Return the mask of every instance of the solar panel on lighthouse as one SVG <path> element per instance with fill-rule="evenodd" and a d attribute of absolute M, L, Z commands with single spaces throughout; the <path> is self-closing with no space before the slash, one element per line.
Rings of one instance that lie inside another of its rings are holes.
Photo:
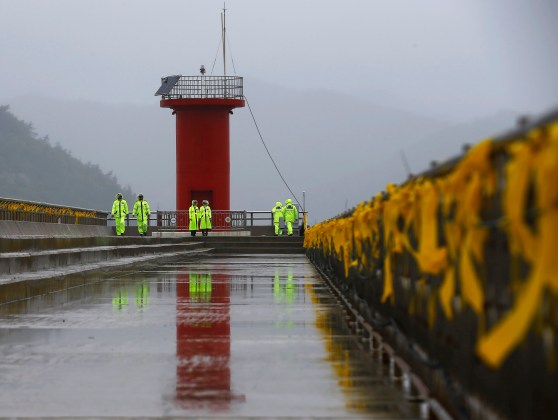
<path fill-rule="evenodd" d="M 168 76 L 161 79 L 162 84 L 155 94 L 155 96 L 162 95 L 166 95 L 170 94 L 171 91 L 179 80 L 181 76 L 182 75 L 174 75 L 172 76 Z"/>

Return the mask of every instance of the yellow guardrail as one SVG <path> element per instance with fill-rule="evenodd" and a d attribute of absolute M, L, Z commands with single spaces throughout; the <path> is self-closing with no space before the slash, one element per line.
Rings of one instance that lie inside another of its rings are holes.
<path fill-rule="evenodd" d="M 32 221 L 49 223 L 96 224 L 102 224 L 106 225 L 106 218 L 108 213 L 93 210 L 83 209 L 26 201 L 2 198 L 0 198 L 0 220 L 11 220 Z"/>
<path fill-rule="evenodd" d="M 558 122 L 553 121 L 532 129 L 523 136 L 496 143 L 489 139 L 479 143 L 448 171 L 442 175 L 417 177 L 399 186 L 388 184 L 385 194 L 379 194 L 371 200 L 360 203 L 350 215 L 326 221 L 311 227 L 305 233 L 305 246 L 342 261 L 345 277 L 349 277 L 351 270 L 364 271 L 383 269 L 383 304 L 394 305 L 394 285 L 397 259 L 403 252 L 411 255 L 422 277 L 416 280 L 427 284 L 429 276 L 439 276 L 443 279 L 438 285 L 430 284 L 447 320 L 454 320 L 456 309 L 453 303 L 456 296 L 477 315 L 480 328 L 477 336 L 476 353 L 487 366 L 497 368 L 524 339 L 530 329 L 540 336 L 545 335 L 556 341 L 558 319 L 548 314 L 548 302 L 543 306 L 544 296 L 558 297 L 558 143 Z M 510 309 L 494 323 L 487 327 L 485 308 L 485 292 L 493 279 L 486 277 L 483 268 L 492 262 L 484 259 L 487 242 L 494 229 L 506 235 L 510 278 L 505 279 L 513 299 Z M 495 217 L 490 218 L 485 213 L 489 206 L 497 210 Z M 494 160 L 496 151 L 506 159 Z M 428 309 L 434 311 L 436 302 L 432 302 Z"/>

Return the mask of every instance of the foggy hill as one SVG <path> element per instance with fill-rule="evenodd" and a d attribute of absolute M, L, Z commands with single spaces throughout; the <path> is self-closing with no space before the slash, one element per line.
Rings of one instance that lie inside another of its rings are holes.
<path fill-rule="evenodd" d="M 41 96 L 25 96 L 10 100 L 11 108 L 16 115 L 31 119 L 38 133 L 54 138 L 64 147 L 72 151 L 73 155 L 82 160 L 96 162 L 102 171 L 112 171 L 122 184 L 131 186 L 134 191 L 143 193 L 150 203 L 152 210 L 174 208 L 175 198 L 175 137 L 174 118 L 167 109 L 160 109 L 158 99 L 153 97 L 153 106 L 119 105 L 98 103 L 82 100 L 77 101 L 62 100 Z M 146 91 L 146 95 L 154 94 Z"/>
<path fill-rule="evenodd" d="M 103 173 L 98 166 L 89 162 L 85 164 L 73 156 L 59 144 L 52 146 L 48 136 L 40 137 L 34 132 L 33 125 L 16 118 L 9 110 L 9 106 L 0 106 L 0 197 L 11 198 L 93 209 L 108 210 L 113 202 L 115 193 L 121 191 L 125 196 L 132 197 L 131 188 L 123 188 L 112 173 Z"/>
<path fill-rule="evenodd" d="M 295 90 L 254 80 L 245 80 L 245 93 L 267 146 L 275 161 L 296 197 L 302 202 L 302 190 L 306 191 L 306 202 L 312 223 L 331 217 L 382 190 L 388 182 L 400 182 L 406 178 L 406 172 L 399 153 L 404 150 L 414 172 L 426 169 L 430 160 L 442 160 L 458 153 L 463 142 L 474 142 L 510 126 L 515 120 L 507 113 L 488 118 L 482 122 L 454 126 L 447 122 L 385 106 L 371 96 L 368 100 L 337 92 L 324 90 Z M 36 96 L 13 98 L 12 109 L 33 120 L 39 134 L 49 134 L 80 159 L 98 162 L 103 171 L 112 170 L 120 181 L 145 194 L 154 209 L 175 209 L 175 121 L 170 109 L 159 109 L 159 98 L 152 96 L 159 83 L 155 82 L 146 91 L 146 97 L 153 97 L 153 103 L 147 105 L 105 104 L 82 101 L 65 101 Z M 232 209 L 269 210 L 277 200 L 282 201 L 291 196 L 272 164 L 259 137 L 248 107 L 235 109 L 231 119 L 231 205 Z"/>

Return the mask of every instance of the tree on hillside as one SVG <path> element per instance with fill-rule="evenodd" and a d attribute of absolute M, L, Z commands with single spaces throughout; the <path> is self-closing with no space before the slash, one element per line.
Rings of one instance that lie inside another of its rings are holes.
<path fill-rule="evenodd" d="M 49 136 L 41 138 L 35 132 L 32 124 L 17 119 L 9 110 L 9 105 L 0 106 L 0 197 L 11 198 L 93 209 L 106 210 L 111 206 L 117 192 L 121 192 L 131 202 L 135 197 L 130 187 L 121 186 L 112 172 L 104 174 L 98 166 L 89 162 L 85 164 L 71 155 L 69 151 L 64 149 L 58 144 L 51 146 Z"/>

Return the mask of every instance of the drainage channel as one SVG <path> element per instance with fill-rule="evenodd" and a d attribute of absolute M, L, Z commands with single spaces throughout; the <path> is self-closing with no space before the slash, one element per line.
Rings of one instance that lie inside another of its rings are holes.
<path fill-rule="evenodd" d="M 422 381 L 411 369 L 409 365 L 403 358 L 396 354 L 395 350 L 385 341 L 380 333 L 369 323 L 365 319 L 324 272 L 317 267 L 315 267 L 320 274 L 328 288 L 335 297 L 344 314 L 345 321 L 350 329 L 359 339 L 363 348 L 371 353 L 372 357 L 388 364 L 390 377 L 393 383 L 400 386 L 407 400 L 419 403 L 421 408 L 421 416 L 425 418 L 435 418 L 441 420 L 449 420 L 453 418 L 443 406 L 435 399 L 431 397 L 428 388 Z"/>

